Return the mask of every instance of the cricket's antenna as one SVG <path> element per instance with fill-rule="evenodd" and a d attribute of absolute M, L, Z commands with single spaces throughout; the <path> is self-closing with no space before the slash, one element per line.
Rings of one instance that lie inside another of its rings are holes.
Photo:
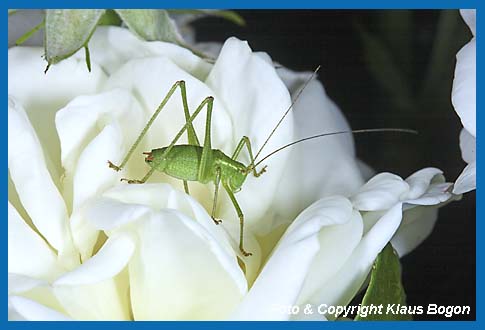
<path fill-rule="evenodd" d="M 415 130 L 410 129 L 394 128 L 378 128 L 374 129 L 365 129 L 346 131 L 340 131 L 336 132 L 319 134 L 300 139 L 285 145 L 275 150 L 264 157 L 259 161 L 252 166 L 255 168 L 265 160 L 275 154 L 282 150 L 299 143 L 310 140 L 326 136 L 336 135 L 343 134 L 351 134 L 379 132 L 397 132 L 415 134 L 419 133 Z"/>
<path fill-rule="evenodd" d="M 282 122 L 291 110 L 303 91 L 319 70 L 321 66 L 319 65 L 318 65 L 311 75 L 306 81 L 295 97 L 291 104 L 280 119 L 279 121 L 271 132 L 266 140 L 256 154 L 254 158 L 254 160 L 256 160 L 262 151 L 263 149 L 271 138 Z"/>

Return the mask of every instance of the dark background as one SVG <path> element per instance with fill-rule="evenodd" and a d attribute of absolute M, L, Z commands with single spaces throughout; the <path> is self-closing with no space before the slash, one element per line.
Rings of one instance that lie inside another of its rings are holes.
<path fill-rule="evenodd" d="M 450 99 L 456 52 L 472 37 L 457 11 L 341 11 L 329 10 L 293 11 L 247 10 L 238 12 L 246 21 L 246 26 L 239 26 L 219 18 L 204 18 L 194 23 L 198 41 L 223 41 L 232 35 L 247 40 L 253 50 L 268 52 L 274 60 L 291 69 L 311 71 L 318 65 L 322 66 L 319 76 L 329 95 L 340 107 L 353 129 L 385 127 L 413 128 L 420 132 L 417 137 L 397 134 L 356 135 L 355 139 L 358 156 L 377 171 L 389 171 L 404 177 L 423 167 L 433 166 L 442 169 L 449 181 L 454 181 L 465 166 L 460 153 L 458 136 L 462 126 L 452 107 Z M 476 292 L 475 253 L 475 191 L 465 195 L 461 201 L 452 203 L 442 209 L 435 229 L 424 243 L 402 259 L 403 281 L 409 305 L 427 305 L 431 303 L 448 306 L 470 305 L 471 315 L 456 316 L 452 319 L 475 320 Z M 415 316 L 416 320 L 435 320 L 448 318 L 424 314 Z"/>

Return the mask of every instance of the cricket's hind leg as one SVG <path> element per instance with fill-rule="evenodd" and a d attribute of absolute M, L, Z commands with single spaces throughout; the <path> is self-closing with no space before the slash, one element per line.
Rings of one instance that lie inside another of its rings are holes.
<path fill-rule="evenodd" d="M 213 200 L 213 204 L 211 213 L 211 217 L 213 221 L 214 221 L 216 225 L 218 225 L 223 222 L 222 221 L 221 219 L 217 219 L 215 216 L 217 206 L 217 202 L 219 189 L 221 178 L 221 171 L 220 167 L 217 167 L 216 169 L 215 186 L 214 196 Z"/>
<path fill-rule="evenodd" d="M 180 88 L 183 107 L 186 121 L 186 125 L 182 129 L 183 132 L 186 128 L 187 130 L 188 140 L 190 144 L 199 146 L 199 141 L 195 132 L 192 122 L 196 115 L 191 116 L 188 108 L 187 95 L 186 90 L 185 81 L 181 80 L 175 83 L 170 89 L 154 113 L 145 126 L 142 130 L 140 134 L 123 159 L 120 165 L 116 165 L 108 160 L 108 164 L 110 168 L 116 171 L 120 171 L 124 167 L 131 156 L 143 138 L 146 134 L 153 123 L 167 103 L 174 93 L 177 88 Z M 198 109 L 197 115 L 199 113 L 202 107 L 200 105 Z M 176 137 L 174 141 L 175 141 L 181 136 Z M 142 181 L 140 180 L 133 180 L 136 181 Z"/>
<path fill-rule="evenodd" d="M 240 233 L 239 248 L 242 254 L 246 257 L 253 255 L 251 254 L 253 253 L 247 252 L 244 248 L 244 242 L 243 244 L 244 238 L 244 215 L 234 195 L 234 194 L 228 187 L 224 186 L 224 187 L 230 198 L 235 208 L 240 221 Z"/>
<path fill-rule="evenodd" d="M 191 195 L 190 194 L 188 183 L 186 180 L 182 180 L 183 182 L 184 190 L 187 195 Z"/>

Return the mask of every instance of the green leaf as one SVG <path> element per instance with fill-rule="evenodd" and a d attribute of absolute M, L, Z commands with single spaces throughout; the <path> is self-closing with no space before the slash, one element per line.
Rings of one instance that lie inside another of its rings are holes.
<path fill-rule="evenodd" d="M 363 44 L 365 60 L 369 70 L 383 89 L 391 95 L 397 107 L 405 110 L 414 108 L 414 102 L 410 88 L 410 85 L 405 75 L 397 65 L 394 57 L 390 50 L 381 39 L 365 30 L 362 26 L 356 26 L 360 35 Z"/>
<path fill-rule="evenodd" d="M 401 270 L 399 258 L 397 254 L 389 242 L 384 249 L 379 254 L 373 266 L 369 285 L 362 301 L 361 306 L 377 306 L 382 305 L 382 313 L 369 313 L 365 318 L 358 315 L 355 320 L 377 321 L 380 320 L 412 320 L 411 316 L 407 313 L 387 313 L 387 307 L 393 305 L 393 311 L 398 310 L 402 311 L 402 307 L 406 306 L 406 295 L 401 280 Z"/>
<path fill-rule="evenodd" d="M 467 42 L 467 38 L 463 39 L 459 32 L 462 24 L 463 23 L 458 10 L 441 10 L 435 35 L 426 73 L 423 80 L 420 93 L 420 100 L 423 105 L 430 106 L 429 101 L 435 99 L 444 100 L 445 103 L 438 106 L 431 105 L 432 109 L 439 109 L 449 104 L 449 98 L 451 82 L 451 77 L 453 77 L 453 70 L 456 60 L 455 56 L 457 51 L 463 44 Z"/>
<path fill-rule="evenodd" d="M 183 45 L 182 38 L 178 32 L 175 23 L 170 18 L 166 10 L 122 9 L 117 9 L 116 12 L 127 26 L 133 32 L 142 38 L 149 41 L 164 41 Z"/>
<path fill-rule="evenodd" d="M 412 74 L 413 64 L 412 60 L 414 55 L 413 39 L 412 37 L 415 32 L 413 30 L 413 16 L 414 12 L 411 10 L 390 10 L 378 11 L 377 16 L 379 27 L 379 34 L 392 53 L 396 63 L 404 74 L 408 77 Z"/>
<path fill-rule="evenodd" d="M 95 9 L 70 9 L 66 10 L 55 9 L 51 10 L 46 10 L 45 35 L 45 54 L 48 65 L 46 71 L 51 64 L 55 64 L 69 57 L 83 47 L 87 47 L 88 42 L 105 10 Z"/>
<path fill-rule="evenodd" d="M 196 9 L 192 10 L 168 10 L 169 14 L 182 15 L 193 15 L 192 21 L 199 18 L 209 16 L 220 17 L 229 21 L 237 25 L 244 26 L 245 22 L 243 18 L 237 13 L 233 11 L 227 10 L 213 10 Z"/>
<path fill-rule="evenodd" d="M 233 11 L 225 10 L 216 10 L 212 11 L 204 10 L 206 14 L 214 16 L 223 18 L 232 22 L 238 25 L 243 26 L 246 24 L 243 18 L 237 13 Z"/>

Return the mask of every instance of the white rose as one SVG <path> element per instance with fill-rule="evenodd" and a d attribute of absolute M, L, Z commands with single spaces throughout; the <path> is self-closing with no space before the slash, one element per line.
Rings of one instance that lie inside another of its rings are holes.
<path fill-rule="evenodd" d="M 237 198 L 246 217 L 245 246 L 253 255 L 247 258 L 240 257 L 237 241 L 239 227 L 234 208 L 222 190 L 217 215 L 225 221 L 216 227 L 209 215 L 213 195 L 212 186 L 190 183 L 191 196 L 184 194 L 181 183 L 160 174 L 154 175 L 146 185 L 129 185 L 118 182 L 121 177 L 140 178 L 148 171 L 139 152 L 167 145 L 185 122 L 178 92 L 173 96 L 122 173 L 116 173 L 107 167 L 106 160 L 120 161 L 173 83 L 181 79 L 186 80 L 189 106 L 192 111 L 208 95 L 215 97 L 212 127 L 212 145 L 230 155 L 243 134 L 250 137 L 254 150 L 258 150 L 290 103 L 290 94 L 266 54 L 252 52 L 247 43 L 231 38 L 225 44 L 215 64 L 208 64 L 188 51 L 172 44 L 141 41 L 122 28 L 97 28 L 90 42 L 92 73 L 87 73 L 82 53 L 51 67 L 45 76 L 41 48 L 13 48 L 9 50 L 9 196 L 8 217 L 9 319 L 45 320 L 290 319 L 278 306 L 323 302 L 346 304 L 358 292 L 376 256 L 391 238 L 401 254 L 408 252 L 426 236 L 436 219 L 436 205 L 446 202 L 451 196 L 439 169 L 424 169 L 405 180 L 389 173 L 379 174 L 364 185 L 350 136 L 343 135 L 299 145 L 267 160 L 268 172 L 259 178 L 249 176 Z M 339 110 L 328 98 L 319 82 L 313 81 L 265 148 L 264 154 L 284 144 L 314 133 L 348 130 L 348 125 Z M 280 71 L 293 94 L 306 75 Z M 194 124 L 200 140 L 204 133 L 205 116 L 201 115 Z M 240 160 L 249 164 L 245 154 Z"/>
<path fill-rule="evenodd" d="M 452 103 L 463 124 L 463 128 L 460 134 L 460 146 L 463 160 L 467 163 L 467 165 L 456 181 L 454 186 L 453 193 L 460 194 L 476 189 L 476 10 L 468 9 L 470 10 L 460 10 L 461 15 L 467 24 L 473 36 L 471 40 L 458 52 L 456 56 L 457 60 L 453 84 L 452 97 Z"/>

